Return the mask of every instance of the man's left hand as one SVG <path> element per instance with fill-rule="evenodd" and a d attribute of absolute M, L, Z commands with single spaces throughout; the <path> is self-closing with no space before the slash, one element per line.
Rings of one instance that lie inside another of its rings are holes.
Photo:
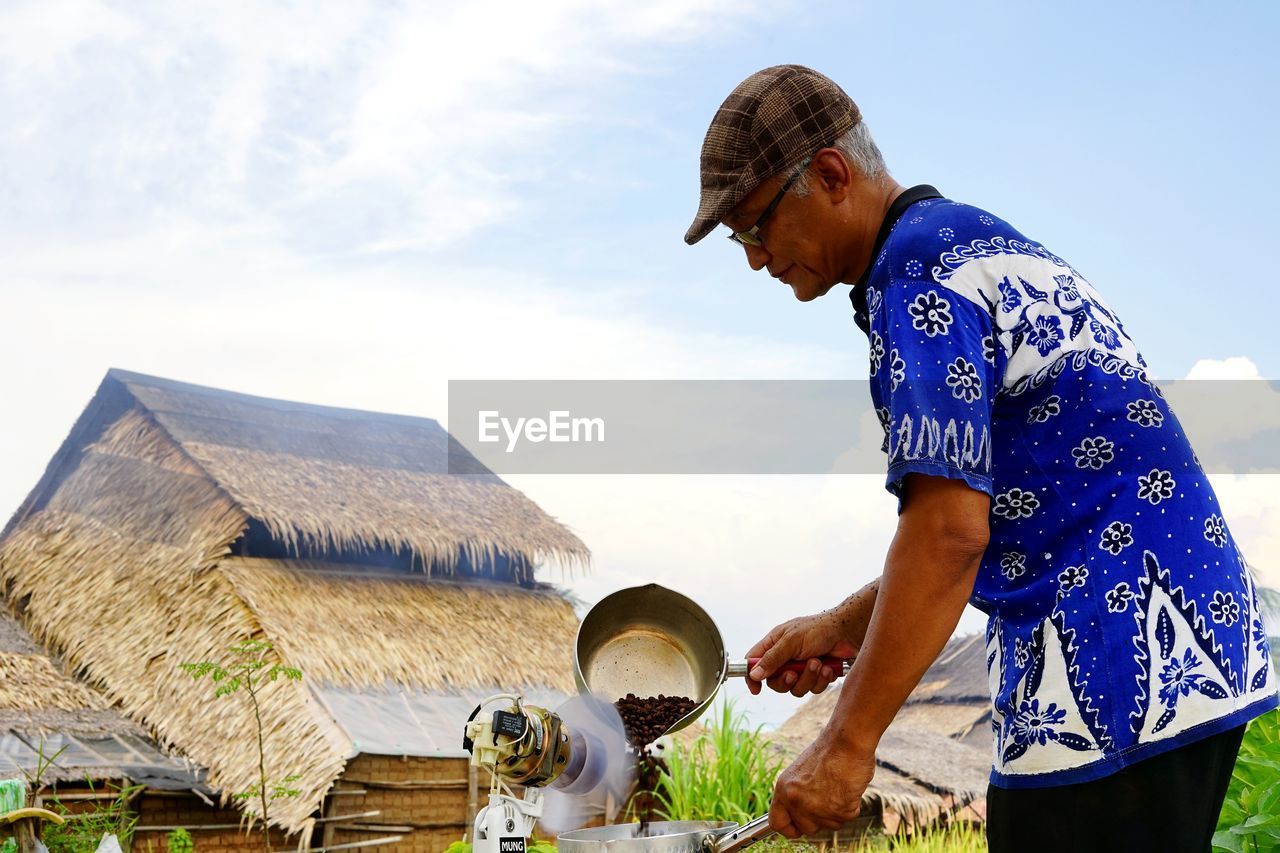
<path fill-rule="evenodd" d="M 812 834 L 820 830 L 835 830 L 859 814 L 862 795 L 870 782 L 875 768 L 874 755 L 861 754 L 823 732 L 778 778 L 770 811 L 770 824 L 773 829 L 788 838 Z"/>

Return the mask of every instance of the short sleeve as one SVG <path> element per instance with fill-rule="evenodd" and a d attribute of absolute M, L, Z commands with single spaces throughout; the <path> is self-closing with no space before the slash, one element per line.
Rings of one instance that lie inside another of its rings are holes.
<path fill-rule="evenodd" d="M 992 496 L 991 441 L 993 398 L 999 387 L 1000 351 L 993 334 L 993 321 L 988 311 L 943 286 L 923 280 L 894 280 L 871 299 L 869 328 L 872 396 L 886 434 L 884 447 L 887 457 L 886 489 L 900 495 L 902 479 L 911 472 L 964 480 L 971 487 Z"/>

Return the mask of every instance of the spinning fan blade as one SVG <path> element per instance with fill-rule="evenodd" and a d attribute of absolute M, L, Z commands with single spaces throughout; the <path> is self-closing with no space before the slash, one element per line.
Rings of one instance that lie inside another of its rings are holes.
<path fill-rule="evenodd" d="M 619 805 L 632 789 L 636 774 L 636 760 L 628 745 L 624 724 L 615 707 L 600 697 L 589 695 L 579 695 L 569 699 L 555 711 L 570 734 L 571 746 L 568 766 L 548 788 L 541 823 L 545 830 L 555 834 L 584 826 L 594 815 L 599 815 L 610 798 Z"/>

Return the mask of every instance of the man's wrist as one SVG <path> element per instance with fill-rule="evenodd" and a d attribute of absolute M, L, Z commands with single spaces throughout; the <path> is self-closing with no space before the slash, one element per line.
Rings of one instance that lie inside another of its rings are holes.
<path fill-rule="evenodd" d="M 858 724 L 858 720 L 851 715 L 844 715 L 837 713 L 832 716 L 823 732 L 822 742 L 846 754 L 873 759 L 883 732 L 873 732 Z"/>
<path fill-rule="evenodd" d="M 861 634 L 865 633 L 865 624 L 869 619 L 869 610 L 867 610 L 867 599 L 874 600 L 878 593 L 880 578 L 876 578 L 829 610 L 837 620 L 838 624 L 844 629 L 843 633 L 851 640 L 861 640 Z"/>

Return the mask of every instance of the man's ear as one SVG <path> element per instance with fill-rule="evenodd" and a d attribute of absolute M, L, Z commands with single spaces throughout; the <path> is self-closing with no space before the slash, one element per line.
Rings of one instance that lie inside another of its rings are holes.
<path fill-rule="evenodd" d="M 832 148 L 824 148 L 816 154 L 812 163 L 812 167 L 822 191 L 836 204 L 843 202 L 851 192 L 854 176 L 852 168 L 838 151 Z"/>

